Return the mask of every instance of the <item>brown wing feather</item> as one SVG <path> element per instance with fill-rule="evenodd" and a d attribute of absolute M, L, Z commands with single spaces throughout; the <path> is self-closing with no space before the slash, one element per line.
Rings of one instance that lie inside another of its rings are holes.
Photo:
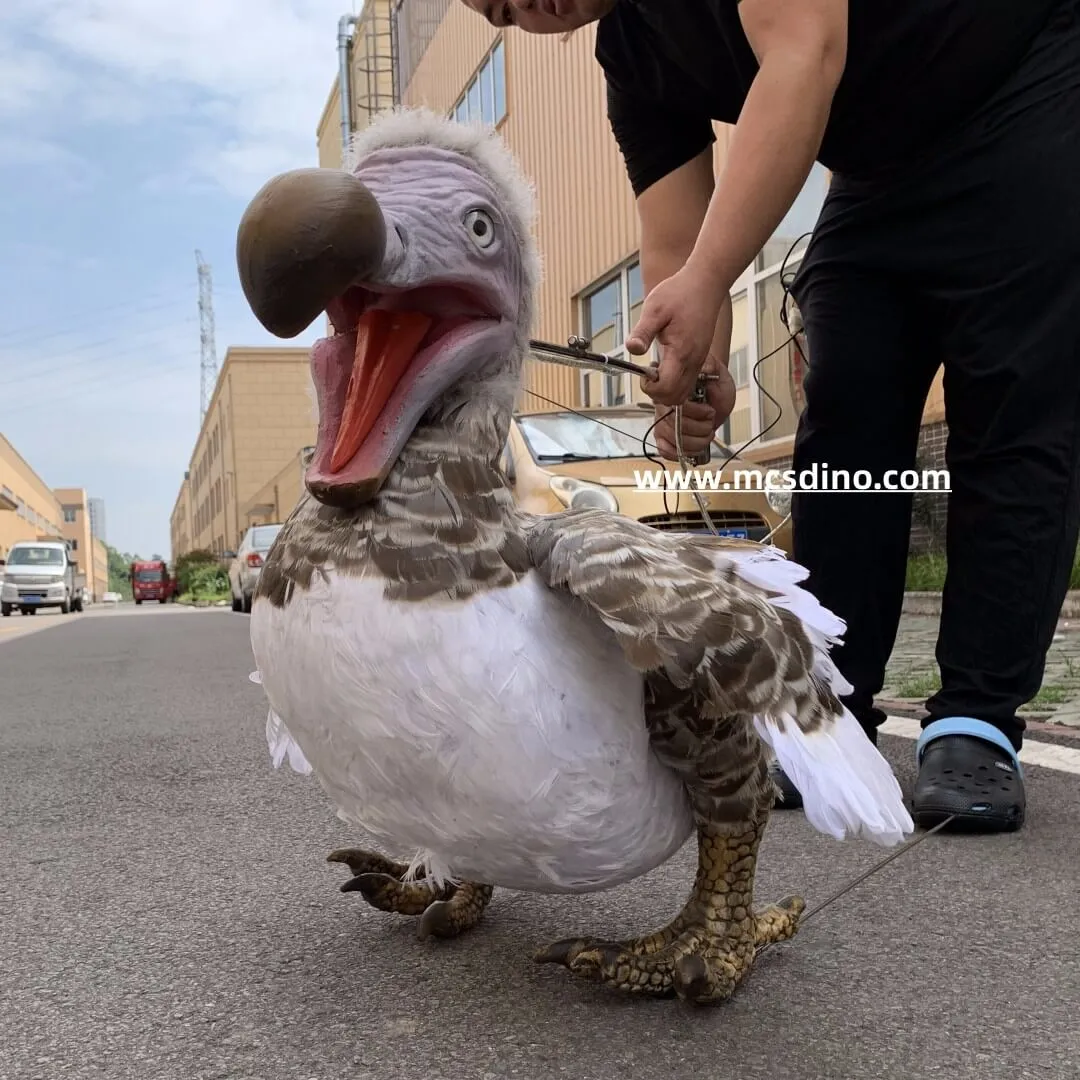
<path fill-rule="evenodd" d="M 682 777 L 698 821 L 713 823 L 742 823 L 766 811 L 776 792 L 767 774 L 767 756 L 753 724 L 754 715 L 774 713 L 783 705 L 805 725 L 811 716 L 827 714 L 822 704 L 833 696 L 813 673 L 814 649 L 797 616 L 769 602 L 770 593 L 741 579 L 728 556 L 743 546 L 719 539 L 663 533 L 632 520 L 595 509 L 526 519 L 524 530 L 531 562 L 549 587 L 566 590 L 611 629 L 630 663 L 645 675 L 645 720 L 656 757 Z"/>
<path fill-rule="evenodd" d="M 687 691 L 712 715 L 792 713 L 806 729 L 840 706 L 814 670 L 817 658 L 805 627 L 794 613 L 770 603 L 770 592 L 739 577 L 737 563 L 724 557 L 742 547 L 719 538 L 664 533 L 625 517 L 591 509 L 529 519 L 525 531 L 532 564 L 550 587 L 564 589 L 584 603 L 613 631 L 631 665 L 651 676 L 658 690 L 669 682 L 670 692 Z"/>

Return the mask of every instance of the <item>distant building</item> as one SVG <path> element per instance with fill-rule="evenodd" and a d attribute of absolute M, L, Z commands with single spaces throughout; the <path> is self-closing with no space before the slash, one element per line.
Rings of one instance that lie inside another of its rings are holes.
<path fill-rule="evenodd" d="M 101 602 L 108 587 L 108 560 L 104 543 L 92 533 L 91 516 L 88 499 L 85 490 L 80 488 L 57 488 L 54 495 L 60 502 L 62 510 L 61 533 L 67 541 L 74 560 L 78 565 L 78 571 L 86 576 L 86 588 L 94 602 Z"/>
<path fill-rule="evenodd" d="M 209 406 L 176 499 L 170 521 L 171 559 L 194 550 L 208 550 L 219 555 L 236 548 L 249 525 L 270 517 L 284 518 L 292 510 L 300 491 L 297 480 L 301 451 L 315 443 L 317 427 L 309 371 L 309 349 L 305 347 L 229 347 Z"/>
<path fill-rule="evenodd" d="M 21 540 L 32 540 L 43 535 L 61 538 L 62 508 L 55 494 L 4 436 L 0 434 L 0 559 L 4 559 L 11 545 Z"/>
<path fill-rule="evenodd" d="M 88 501 L 91 534 L 107 544 L 105 509 L 104 500 L 99 497 L 90 497 Z"/>

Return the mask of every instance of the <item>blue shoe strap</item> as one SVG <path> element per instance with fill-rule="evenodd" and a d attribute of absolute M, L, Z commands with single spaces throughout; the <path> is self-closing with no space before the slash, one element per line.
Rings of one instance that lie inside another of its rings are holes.
<path fill-rule="evenodd" d="M 976 738 L 992 744 L 1005 752 L 1011 760 L 1018 773 L 1023 777 L 1023 768 L 1015 749 L 1006 735 L 997 728 L 983 721 L 967 717 L 952 717 L 933 722 L 924 729 L 916 745 L 916 758 L 920 765 L 928 744 L 939 738 L 951 735 L 960 735 Z"/>

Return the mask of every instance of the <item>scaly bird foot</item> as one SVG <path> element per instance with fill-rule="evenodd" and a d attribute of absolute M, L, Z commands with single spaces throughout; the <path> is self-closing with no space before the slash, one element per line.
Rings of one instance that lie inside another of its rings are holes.
<path fill-rule="evenodd" d="M 681 914 L 661 931 L 621 943 L 582 938 L 565 938 L 536 953 L 537 962 L 560 964 L 578 976 L 593 979 L 630 993 L 677 997 L 696 1003 L 726 1001 L 750 971 L 757 947 L 793 937 L 806 904 L 801 897 L 791 897 L 755 912 L 751 907 L 757 849 L 764 826 L 751 825 L 731 833 L 709 825 L 699 832 L 699 869 L 693 893 Z"/>
<path fill-rule="evenodd" d="M 475 926 L 480 920 L 494 892 L 491 886 L 468 882 L 455 885 L 437 886 L 425 880 L 421 869 L 416 876 L 416 880 L 403 881 L 409 866 L 376 853 L 357 849 L 337 849 L 328 856 L 328 861 L 346 864 L 354 875 L 340 887 L 343 892 L 360 892 L 369 904 L 381 911 L 410 916 L 421 916 L 417 934 L 422 940 L 429 937 L 452 938 Z"/>

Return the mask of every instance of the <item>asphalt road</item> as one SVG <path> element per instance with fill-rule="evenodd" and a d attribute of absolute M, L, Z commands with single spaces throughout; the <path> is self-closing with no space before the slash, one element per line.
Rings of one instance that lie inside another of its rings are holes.
<path fill-rule="evenodd" d="M 692 882 L 692 850 L 641 881 L 599 896 L 562 899 L 498 892 L 481 928 L 454 943 L 418 943 L 410 920 L 384 915 L 338 890 L 345 869 L 323 861 L 332 848 L 357 841 L 334 816 L 314 780 L 270 768 L 263 735 L 265 709 L 252 670 L 247 618 L 230 612 L 125 607 L 77 616 L 38 616 L 36 632 L 0 637 L 0 1077 L 288 1080 L 485 1080 L 495 1078 L 779 1080 L 1074 1079 L 1080 1072 L 1080 870 L 1080 775 L 1080 744 L 1061 742 L 1061 768 L 1029 768 L 1029 826 L 1018 836 L 983 839 L 934 836 L 812 920 L 795 940 L 765 955 L 735 998 L 719 1009 L 630 1000 L 531 961 L 534 946 L 580 930 L 625 936 L 667 921 Z M 759 900 L 798 890 L 813 904 L 872 864 L 882 853 L 814 834 L 799 813 L 775 814 L 761 854 Z M 884 746 L 910 788 L 912 742 L 888 737 Z"/>

